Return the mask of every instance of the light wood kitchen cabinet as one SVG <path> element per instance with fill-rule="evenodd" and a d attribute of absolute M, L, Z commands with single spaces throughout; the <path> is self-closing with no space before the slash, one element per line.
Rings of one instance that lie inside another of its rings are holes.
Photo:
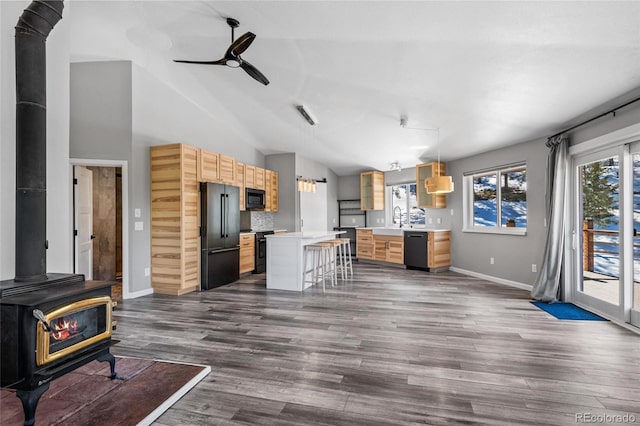
<path fill-rule="evenodd" d="M 240 234 L 240 251 L 239 255 L 240 259 L 239 263 L 240 265 L 240 274 L 253 271 L 255 268 L 255 234 L 251 233 L 246 234 Z"/>
<path fill-rule="evenodd" d="M 438 268 L 450 266 L 451 262 L 450 247 L 450 231 L 443 231 L 441 232 L 428 232 L 428 251 L 427 249 L 428 265 L 429 268 Z"/>
<path fill-rule="evenodd" d="M 402 236 L 395 236 L 375 235 L 373 236 L 375 251 L 374 260 L 400 264 L 404 264 L 404 240 Z"/>
<path fill-rule="evenodd" d="M 199 182 L 214 182 L 218 181 L 219 175 L 219 154 L 203 149 L 198 149 L 197 174 L 197 178 Z"/>
<path fill-rule="evenodd" d="M 446 167 L 445 163 L 430 162 L 432 163 L 424 163 L 416 166 L 416 177 L 417 199 L 418 208 L 446 208 L 446 194 L 428 194 L 425 187 L 425 180 L 430 177 L 442 175 L 446 175 Z"/>
<path fill-rule="evenodd" d="M 255 167 L 255 186 L 254 188 L 258 189 L 265 190 L 265 169 L 264 169 L 260 167 Z"/>
<path fill-rule="evenodd" d="M 384 210 L 384 173 L 378 171 L 362 172 L 360 176 L 361 194 L 361 210 Z"/>
<path fill-rule="evenodd" d="M 374 260 L 374 242 L 373 233 L 371 229 L 356 229 L 356 254 L 357 258 L 362 259 Z"/>
<path fill-rule="evenodd" d="M 245 164 L 245 187 L 248 188 L 256 188 L 256 167 L 248 164 Z"/>
<path fill-rule="evenodd" d="M 246 211 L 245 194 L 245 163 L 236 162 L 236 179 L 235 186 L 239 187 L 239 195 L 240 211 Z"/>
<path fill-rule="evenodd" d="M 265 169 L 265 211 L 270 212 L 278 212 L 278 173 L 274 171 L 268 170 Z"/>
<path fill-rule="evenodd" d="M 234 157 L 229 156 L 221 154 L 218 154 L 219 161 L 219 165 L 218 169 L 219 173 L 219 183 L 227 184 L 232 185 L 236 185 L 236 161 Z"/>
<path fill-rule="evenodd" d="M 200 286 L 199 185 L 198 181 L 199 159 L 199 149 L 183 144 L 166 145 L 150 147 L 151 190 L 151 283 L 155 293 L 178 295 L 198 290 Z"/>

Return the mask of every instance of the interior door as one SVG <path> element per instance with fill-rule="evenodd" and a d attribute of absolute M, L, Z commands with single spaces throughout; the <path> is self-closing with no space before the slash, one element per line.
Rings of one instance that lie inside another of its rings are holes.
<path fill-rule="evenodd" d="M 76 234 L 75 239 L 75 273 L 84 274 L 86 280 L 92 280 L 93 264 L 93 178 L 92 171 L 83 166 L 74 166 L 74 221 Z"/>
<path fill-rule="evenodd" d="M 300 197 L 300 206 L 301 232 L 327 231 L 327 206 L 326 185 L 322 183 L 318 183 L 316 186 L 316 192 L 298 192 Z"/>

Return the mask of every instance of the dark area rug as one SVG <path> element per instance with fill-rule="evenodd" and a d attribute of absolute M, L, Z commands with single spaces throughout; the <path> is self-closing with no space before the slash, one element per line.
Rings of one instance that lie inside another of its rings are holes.
<path fill-rule="evenodd" d="M 599 316 L 570 303 L 559 302 L 549 303 L 536 301 L 531 303 L 541 309 L 561 320 L 576 320 L 599 321 L 607 321 L 606 319 Z"/>
<path fill-rule="evenodd" d="M 108 363 L 92 362 L 51 382 L 50 388 L 43 395 L 38 404 L 35 417 L 36 426 L 53 425 L 125 425 L 148 424 L 158 417 L 208 374 L 211 370 L 208 366 L 184 364 L 136 358 L 116 357 L 116 371 L 118 378 L 114 380 L 109 379 L 110 372 Z M 14 390 L 2 388 L 0 392 L 0 425 L 23 425 L 24 417 L 22 406 Z"/>

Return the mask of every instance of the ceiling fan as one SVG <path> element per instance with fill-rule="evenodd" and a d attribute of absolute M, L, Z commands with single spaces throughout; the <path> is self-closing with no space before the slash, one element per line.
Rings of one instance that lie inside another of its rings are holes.
<path fill-rule="evenodd" d="M 227 18 L 226 21 L 231 28 L 231 44 L 227 50 L 223 58 L 215 61 L 200 61 L 174 60 L 174 62 L 211 65 L 225 65 L 234 68 L 241 68 L 254 79 L 265 85 L 269 85 L 269 80 L 255 67 L 239 56 L 246 51 L 257 35 L 250 32 L 244 34 L 234 41 L 234 29 L 239 26 L 239 21 L 233 18 Z"/>

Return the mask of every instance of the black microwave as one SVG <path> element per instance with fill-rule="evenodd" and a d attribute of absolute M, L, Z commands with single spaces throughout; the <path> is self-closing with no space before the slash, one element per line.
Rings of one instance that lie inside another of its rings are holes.
<path fill-rule="evenodd" d="M 263 190 L 251 188 L 246 188 L 246 198 L 245 196 L 246 204 L 246 210 L 254 210 L 265 209 L 265 191 Z"/>

